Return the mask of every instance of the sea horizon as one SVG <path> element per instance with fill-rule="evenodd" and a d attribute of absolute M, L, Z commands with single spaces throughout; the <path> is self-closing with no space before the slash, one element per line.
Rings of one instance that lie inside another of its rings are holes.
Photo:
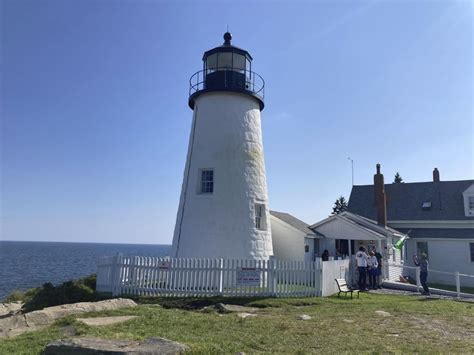
<path fill-rule="evenodd" d="M 97 261 L 101 256 L 112 255 L 119 253 L 127 255 L 156 256 L 162 257 L 168 255 L 171 249 L 171 244 L 146 244 L 124 243 L 85 242 L 67 241 L 20 241 L 0 240 L 0 302 L 10 293 L 17 290 L 22 292 L 49 282 L 55 284 L 70 280 L 84 277 L 97 272 Z"/>
<path fill-rule="evenodd" d="M 15 242 L 36 243 L 63 243 L 72 244 L 76 243 L 79 244 L 102 244 L 123 245 L 147 245 L 166 246 L 170 246 L 173 244 L 169 244 L 141 243 L 127 243 L 119 242 L 115 243 L 109 242 L 101 242 L 79 241 L 57 241 L 35 240 L 6 240 L 0 239 L 0 243 L 3 242 Z"/>

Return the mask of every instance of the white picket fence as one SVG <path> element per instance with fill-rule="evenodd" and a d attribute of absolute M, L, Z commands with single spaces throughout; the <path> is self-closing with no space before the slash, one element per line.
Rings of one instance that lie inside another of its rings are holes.
<path fill-rule="evenodd" d="M 312 262 L 277 260 L 273 258 L 266 260 L 203 259 L 167 258 L 136 256 L 126 256 L 119 255 L 102 257 L 98 260 L 97 283 L 97 292 L 111 292 L 114 296 L 127 294 L 131 295 L 154 296 L 259 296 L 282 297 L 305 297 L 322 295 L 322 264 L 320 260 Z"/>

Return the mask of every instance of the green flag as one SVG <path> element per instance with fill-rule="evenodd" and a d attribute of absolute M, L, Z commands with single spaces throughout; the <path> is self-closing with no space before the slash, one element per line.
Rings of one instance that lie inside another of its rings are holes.
<path fill-rule="evenodd" d="M 394 248 L 400 250 L 402 249 L 402 247 L 407 239 L 409 238 L 407 237 L 409 236 L 405 235 L 395 243 Z"/>

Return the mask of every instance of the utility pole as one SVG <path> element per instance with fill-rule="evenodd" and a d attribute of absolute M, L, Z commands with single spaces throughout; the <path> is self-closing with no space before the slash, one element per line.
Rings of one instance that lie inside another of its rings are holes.
<path fill-rule="evenodd" d="M 351 165 L 352 179 L 352 186 L 354 186 L 354 166 L 353 159 L 351 157 L 347 157 L 349 158 L 347 159 L 351 161 Z"/>

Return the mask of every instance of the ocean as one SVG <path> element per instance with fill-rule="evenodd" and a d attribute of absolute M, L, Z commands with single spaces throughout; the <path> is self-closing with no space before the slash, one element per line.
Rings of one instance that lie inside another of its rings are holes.
<path fill-rule="evenodd" d="M 80 278 L 96 272 L 96 263 L 99 256 L 121 253 L 125 255 L 160 256 L 165 256 L 170 253 L 171 245 L 110 244 L 92 243 L 35 242 L 0 241 L 0 302 L 13 290 L 23 291 L 49 282 L 56 284 L 72 279 Z"/>

